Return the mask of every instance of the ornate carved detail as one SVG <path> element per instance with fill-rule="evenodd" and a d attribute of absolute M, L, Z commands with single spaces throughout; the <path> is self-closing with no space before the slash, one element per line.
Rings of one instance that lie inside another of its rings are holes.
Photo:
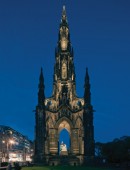
<path fill-rule="evenodd" d="M 64 108 L 60 110 L 59 113 L 59 118 L 64 117 L 64 116 L 70 118 L 71 114 L 71 112 L 66 108 Z"/>

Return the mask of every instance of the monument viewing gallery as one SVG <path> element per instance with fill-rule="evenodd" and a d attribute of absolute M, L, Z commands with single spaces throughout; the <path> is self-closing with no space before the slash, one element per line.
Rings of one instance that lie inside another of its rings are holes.
<path fill-rule="evenodd" d="M 83 98 L 77 97 L 76 92 L 76 86 L 74 61 L 74 55 L 72 46 L 70 40 L 70 33 L 66 14 L 65 5 L 62 11 L 62 16 L 60 25 L 59 29 L 58 40 L 57 46 L 55 50 L 55 59 L 53 79 L 53 89 L 52 96 L 48 98 L 45 98 L 44 91 L 44 81 L 42 69 L 41 70 L 39 81 L 38 98 L 38 103 L 36 107 L 35 120 L 36 118 L 35 133 L 35 151 L 34 158 L 35 162 L 51 165 L 59 165 L 63 164 L 74 165 L 81 165 L 89 160 L 94 158 L 94 137 L 93 114 L 93 107 L 91 104 L 91 100 L 90 85 L 88 71 L 86 68 L 85 82 L 84 85 L 84 94 Z M 68 151 L 66 146 L 63 142 L 59 145 L 59 138 L 60 134 L 63 129 L 65 129 L 68 131 L 70 138 L 70 147 Z"/>

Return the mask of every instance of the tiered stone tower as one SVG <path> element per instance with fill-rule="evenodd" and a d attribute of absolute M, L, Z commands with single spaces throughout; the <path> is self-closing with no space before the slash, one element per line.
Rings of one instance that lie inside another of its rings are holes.
<path fill-rule="evenodd" d="M 45 98 L 44 91 L 44 81 L 42 69 L 39 80 L 38 103 L 36 107 L 36 112 L 35 117 L 36 115 L 35 138 L 35 162 L 41 162 L 54 165 L 62 164 L 63 160 L 63 155 L 62 158 L 59 154 L 59 135 L 62 130 L 65 129 L 67 130 L 70 136 L 70 150 L 68 156 L 64 157 L 64 160 L 66 160 L 66 163 L 72 165 L 79 164 L 83 164 L 86 160 L 94 157 L 94 138 L 93 115 L 93 108 L 91 104 L 90 82 L 89 81 L 88 69 L 86 69 L 86 72 L 84 88 L 84 97 L 82 98 L 77 97 L 76 92 L 76 86 L 74 60 L 73 62 L 74 56 L 73 49 L 70 40 L 70 33 L 66 14 L 65 5 L 62 12 L 62 17 L 59 30 L 58 42 L 55 51 L 55 60 L 53 80 L 53 92 L 51 98 Z"/>

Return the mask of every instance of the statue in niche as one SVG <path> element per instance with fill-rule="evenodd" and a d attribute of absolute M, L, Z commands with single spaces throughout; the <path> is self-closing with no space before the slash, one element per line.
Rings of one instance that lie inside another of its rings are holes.
<path fill-rule="evenodd" d="M 63 140 L 60 145 L 60 152 L 62 152 L 67 151 L 67 147 L 66 144 L 63 143 Z"/>
<path fill-rule="evenodd" d="M 68 91 L 68 87 L 65 85 L 63 85 L 62 88 L 62 102 L 63 104 L 67 103 L 68 105 L 68 96 L 67 98 Z"/>
<path fill-rule="evenodd" d="M 66 63 L 63 63 L 62 66 L 62 79 L 67 79 L 67 67 Z"/>

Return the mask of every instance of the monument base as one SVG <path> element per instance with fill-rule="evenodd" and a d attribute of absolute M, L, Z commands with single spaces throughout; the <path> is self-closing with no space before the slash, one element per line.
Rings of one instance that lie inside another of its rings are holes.
<path fill-rule="evenodd" d="M 78 158 L 75 156 L 68 156 L 64 155 L 60 155 L 58 156 L 54 156 L 49 158 L 49 164 L 50 166 L 65 165 L 76 166 L 80 165 L 80 161 L 79 158 Z"/>
<path fill-rule="evenodd" d="M 60 153 L 61 157 L 63 155 L 68 155 L 68 151 L 61 151 Z"/>

